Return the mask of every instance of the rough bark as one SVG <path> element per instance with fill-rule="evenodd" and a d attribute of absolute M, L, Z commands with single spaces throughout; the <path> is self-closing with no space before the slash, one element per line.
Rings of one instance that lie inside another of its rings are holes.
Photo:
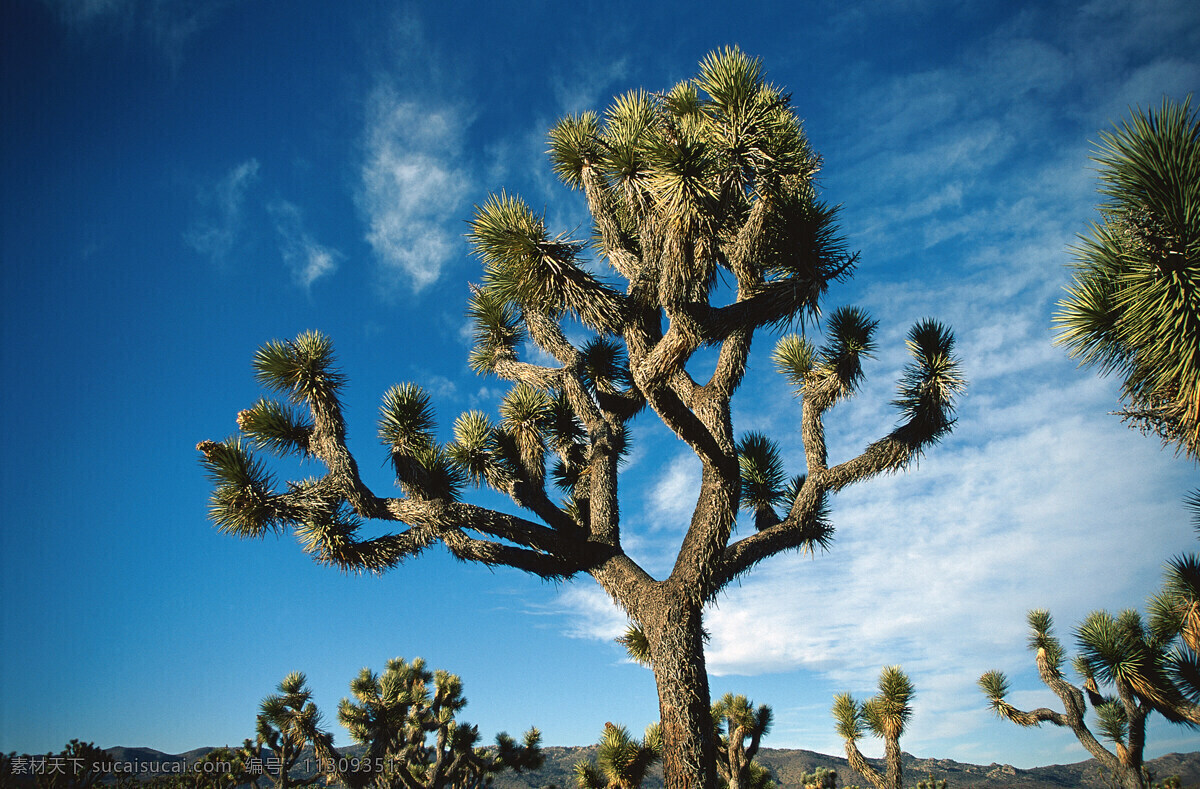
<path fill-rule="evenodd" d="M 696 603 L 670 599 L 679 595 L 666 596 L 654 615 L 644 620 L 658 692 L 664 750 L 663 760 L 666 789 L 702 789 L 717 786 L 710 694 L 703 647 L 704 634 L 700 607 Z"/>

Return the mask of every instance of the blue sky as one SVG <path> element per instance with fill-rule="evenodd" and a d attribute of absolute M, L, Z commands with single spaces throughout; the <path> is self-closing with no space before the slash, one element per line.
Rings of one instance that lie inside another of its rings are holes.
<path fill-rule="evenodd" d="M 461 565 L 436 549 L 382 578 L 345 576 L 307 560 L 291 537 L 243 543 L 217 533 L 205 518 L 209 489 L 193 446 L 234 432 L 234 415 L 258 397 L 249 361 L 259 343 L 316 328 L 333 337 L 345 373 L 351 442 L 377 491 L 390 486 L 373 430 L 380 395 L 394 382 L 418 381 L 435 396 L 444 429 L 461 410 L 495 408 L 502 386 L 468 372 L 465 297 L 480 271 L 462 236 L 473 206 L 502 189 L 521 194 L 557 229 L 587 228 L 584 206 L 554 180 L 544 156 L 546 128 L 564 113 L 596 108 L 629 88 L 669 89 L 714 48 L 735 44 L 762 59 L 772 81 L 787 87 L 823 162 L 823 196 L 844 206 L 843 229 L 863 258 L 854 281 L 832 289 L 825 308 L 859 303 L 881 321 L 880 350 L 860 398 L 830 414 L 831 456 L 844 458 L 892 427 L 891 399 L 908 326 L 928 315 L 953 325 L 970 385 L 955 432 L 910 472 L 848 489 L 833 501 L 837 540 L 827 554 L 773 558 L 726 593 L 707 617 L 713 693 L 738 692 L 775 708 L 776 726 L 764 745 L 842 753 L 829 711 L 835 692 L 869 695 L 882 666 L 901 663 L 919 692 L 904 749 L 918 755 L 1029 766 L 1087 758 L 1067 732 L 1020 729 L 993 717 L 973 683 L 988 668 L 1009 671 L 1018 707 L 1053 705 L 1024 646 L 1027 609 L 1051 608 L 1063 637 L 1091 609 L 1142 606 L 1168 557 L 1196 546 L 1182 501 L 1198 469 L 1113 418 L 1118 383 L 1077 368 L 1052 342 L 1051 313 L 1068 278 L 1069 246 L 1096 216 L 1089 141 L 1127 113 L 1200 88 L 1200 9 L 1187 0 L 1010 3 L 906 2 L 716 3 L 356 3 L 129 0 L 8 0 L 0 13 L 0 125 L 4 463 L 0 481 L 0 751 L 47 751 L 73 738 L 176 752 L 250 737 L 258 702 L 288 671 L 303 670 L 342 745 L 335 706 L 360 668 L 415 655 L 464 677 L 468 719 L 487 737 L 539 725 L 548 744 L 592 743 L 609 719 L 640 729 L 657 714 L 652 677 L 612 643 L 625 621 L 589 579 L 553 586 L 515 572 Z M 698 483 L 698 465 L 650 416 L 641 417 L 622 487 L 628 549 L 655 573 L 669 566 Z M 768 363 L 770 338 L 762 338 L 736 410 L 736 428 L 776 435 L 794 472 L 802 470 L 796 405 Z M 1155 723 L 1147 755 L 1200 749 L 1196 734 Z"/>

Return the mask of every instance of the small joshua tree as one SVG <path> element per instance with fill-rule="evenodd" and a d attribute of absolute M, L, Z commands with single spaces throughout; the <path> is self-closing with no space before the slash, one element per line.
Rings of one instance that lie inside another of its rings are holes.
<path fill-rule="evenodd" d="M 837 789 L 838 783 L 838 776 L 835 769 L 818 767 L 811 773 L 802 773 L 799 779 L 801 789 Z"/>
<path fill-rule="evenodd" d="M 476 726 L 455 721 L 455 717 L 466 705 L 460 677 L 442 670 L 431 673 L 419 657 L 409 663 L 400 657 L 389 661 L 382 676 L 364 668 L 350 686 L 355 702 L 343 697 L 339 707 L 339 719 L 356 742 L 367 746 L 358 761 L 362 769 L 343 769 L 344 760 L 328 759 L 325 763 L 331 774 L 351 789 L 371 785 L 380 789 L 465 789 L 487 785 L 495 774 L 504 769 L 536 769 L 542 765 L 539 730 L 531 727 L 520 746 L 505 733 L 498 734 L 494 751 L 475 747 L 480 737 Z"/>
<path fill-rule="evenodd" d="M 850 767 L 859 773 L 878 789 L 902 789 L 902 763 L 899 742 L 912 712 L 911 701 L 914 695 L 914 689 L 908 676 L 897 666 L 883 668 L 879 680 L 879 693 L 866 701 L 859 704 L 849 693 L 838 694 L 833 709 L 839 735 L 845 740 L 845 748 Z M 884 740 L 886 773 L 881 775 L 867 763 L 856 744 L 864 732 L 864 727 Z"/>
<path fill-rule="evenodd" d="M 927 779 L 918 781 L 917 785 L 917 789 L 947 789 L 948 785 L 948 781 L 945 779 L 935 779 L 931 773 L 927 775 Z"/>
<path fill-rule="evenodd" d="M 647 728 L 641 741 L 633 738 L 625 727 L 607 721 L 601 738 L 595 762 L 583 759 L 574 766 L 578 789 L 638 789 L 652 766 L 662 758 L 661 730 L 658 724 L 652 724 Z"/>
<path fill-rule="evenodd" d="M 770 772 L 754 761 L 762 737 L 769 732 L 772 720 L 772 710 L 765 704 L 755 709 L 744 695 L 726 694 L 712 706 L 712 717 L 717 730 L 717 768 L 721 781 L 731 789 L 759 789 L 770 782 Z"/>
<path fill-rule="evenodd" d="M 261 703 L 256 723 L 255 755 L 260 758 L 269 752 L 278 768 L 277 773 L 268 770 L 264 773 L 277 789 L 308 786 L 316 782 L 320 777 L 316 774 L 305 779 L 293 779 L 290 774 L 307 746 L 312 746 L 318 754 L 332 751 L 332 735 L 321 728 L 322 716 L 312 699 L 312 691 L 306 687 L 306 676 L 300 672 L 291 672 L 277 686 L 278 693 L 267 696 Z"/>

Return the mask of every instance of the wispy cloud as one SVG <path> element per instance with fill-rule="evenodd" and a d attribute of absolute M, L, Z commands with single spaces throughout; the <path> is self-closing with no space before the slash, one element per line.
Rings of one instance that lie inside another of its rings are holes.
<path fill-rule="evenodd" d="M 335 273 L 343 256 L 338 250 L 326 247 L 315 241 L 305 228 L 301 211 L 296 205 L 284 200 L 277 200 L 267 205 L 267 209 L 273 220 L 279 237 L 280 252 L 297 285 L 308 290 L 316 279 Z"/>
<path fill-rule="evenodd" d="M 235 246 L 244 227 L 244 209 L 247 192 L 258 182 L 260 165 L 257 159 L 251 158 L 235 166 L 217 181 L 200 189 L 197 198 L 204 216 L 193 223 L 184 236 L 186 242 L 197 251 L 219 264 L 225 263 Z"/>
<path fill-rule="evenodd" d="M 396 50 L 404 54 L 392 72 L 381 75 L 367 103 L 363 161 L 356 199 L 368 225 L 366 238 L 380 263 L 381 281 L 386 293 L 394 295 L 405 288 L 417 293 L 437 280 L 444 265 L 463 250 L 461 235 L 463 207 L 472 180 L 463 161 L 462 137 L 471 118 L 452 101 L 444 99 L 444 76 L 428 73 L 435 59 L 427 53 L 415 21 L 405 20 L 397 26 Z"/>
<path fill-rule="evenodd" d="M 101 32 L 137 33 L 148 39 L 174 67 L 178 67 L 190 39 L 210 24 L 218 12 L 228 4 L 228 0 L 42 0 L 73 33 L 83 35 Z"/>

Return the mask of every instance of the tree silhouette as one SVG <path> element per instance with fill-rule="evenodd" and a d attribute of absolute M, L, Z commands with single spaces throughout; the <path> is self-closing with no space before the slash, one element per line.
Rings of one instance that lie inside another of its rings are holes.
<path fill-rule="evenodd" d="M 813 321 L 829 285 L 850 275 L 856 261 L 839 234 L 836 208 L 818 199 L 815 177 L 820 165 L 784 92 L 767 82 L 759 62 L 732 48 L 705 57 L 696 76 L 659 95 L 637 90 L 617 98 L 602 118 L 590 112 L 564 118 L 550 130 L 551 166 L 568 187 L 583 192 L 592 217 L 595 249 L 612 271 L 602 279 L 583 256 L 587 243 L 548 230 L 542 218 L 514 195 L 494 195 L 475 211 L 468 234 L 485 270 L 467 305 L 475 328 L 470 367 L 512 383 L 495 420 L 475 410 L 457 418 L 450 442 L 439 442 L 432 401 L 416 384 L 396 385 L 384 395 L 378 432 L 403 495 L 381 498 L 365 484 L 347 444 L 341 397 L 345 383 L 328 338 L 314 331 L 264 345 L 253 359 L 259 380 L 287 402 L 264 399 L 237 416 L 241 436 L 197 445 L 215 486 L 210 517 L 222 531 L 248 538 L 291 529 L 316 560 L 347 570 L 383 573 L 438 542 L 461 560 L 514 567 L 550 580 L 590 574 L 643 630 L 658 690 L 667 789 L 711 789 L 718 781 L 704 652 L 703 610 L 727 584 L 778 552 L 828 546 L 834 533 L 827 516 L 829 496 L 857 482 L 906 468 L 953 426 L 953 400 L 963 387 L 949 330 L 931 319 L 919 322 L 907 336 L 912 359 L 898 383 L 899 422 L 856 456 L 830 464 L 824 424 L 828 410 L 857 393 L 877 323 L 859 309 L 840 308 L 829 317 L 822 346 L 790 334 L 777 343 L 773 359 L 801 399 L 799 426 L 807 469 L 784 489 L 781 455 L 772 439 L 735 437 L 731 403 L 742 382 L 755 332 Z M 699 458 L 703 474 L 671 575 L 654 578 L 624 551 L 619 515 L 618 470 L 628 448 L 630 421 L 647 407 Z M 255 451 L 318 461 L 324 475 L 278 487 Z M 485 485 L 512 498 L 522 517 L 464 502 L 467 485 Z M 754 512 L 754 532 L 734 539 L 738 508 Z M 363 535 L 366 521 L 397 525 L 395 531 Z M 520 359 L 528 343 L 545 356 Z M 547 481 L 564 493 L 553 499 Z"/>
<path fill-rule="evenodd" d="M 419 657 L 410 663 L 401 658 L 390 659 L 383 674 L 378 675 L 366 668 L 349 685 L 355 700 L 342 698 L 337 715 L 355 742 L 366 746 L 359 759 L 325 759 L 328 771 L 350 789 L 371 786 L 381 789 L 472 789 L 488 785 L 494 775 L 505 769 L 537 769 L 542 763 L 539 732 L 535 727 L 526 732 L 521 746 L 505 733 L 498 734 L 495 749 L 476 748 L 479 738 L 478 727 L 454 719 L 466 704 L 459 676 L 440 670 L 431 673 Z"/>
<path fill-rule="evenodd" d="M 270 695 L 262 700 L 256 722 L 256 735 L 253 750 L 246 753 L 246 757 L 259 759 L 263 767 L 263 775 L 278 789 L 309 786 L 321 779 L 318 773 L 303 779 L 293 778 L 290 773 L 300 760 L 306 747 L 312 747 L 315 754 L 332 752 L 332 735 L 321 728 L 322 716 L 312 699 L 312 692 L 307 688 L 305 675 L 300 672 L 291 672 L 277 686 L 278 693 Z"/>

